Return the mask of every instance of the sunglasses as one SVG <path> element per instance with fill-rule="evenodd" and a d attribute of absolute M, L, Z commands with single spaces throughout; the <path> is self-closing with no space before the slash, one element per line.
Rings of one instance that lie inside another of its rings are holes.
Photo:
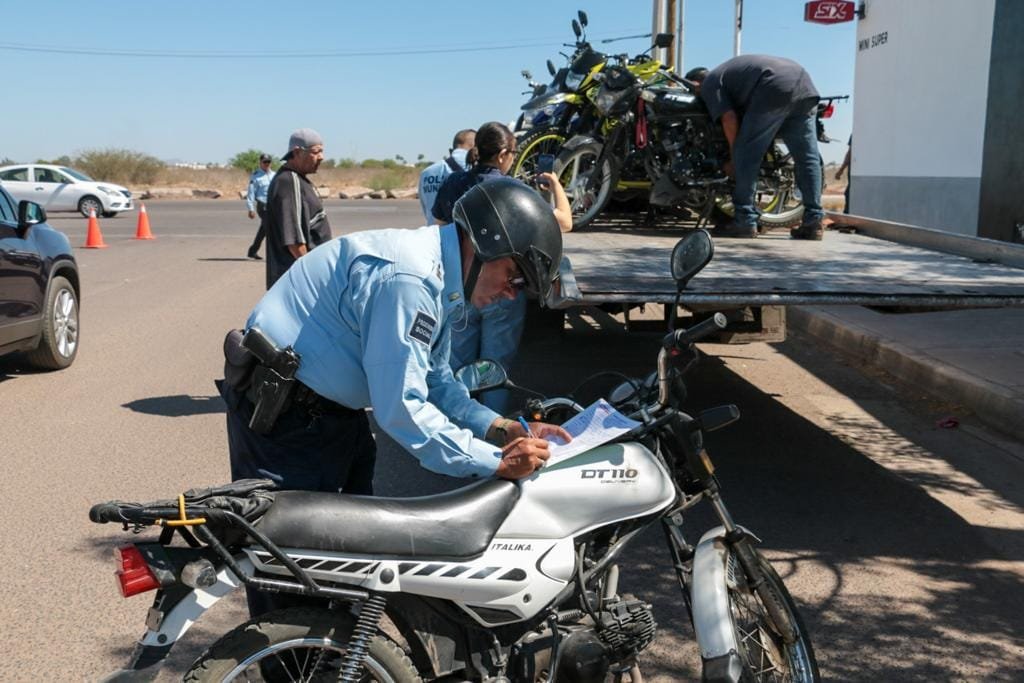
<path fill-rule="evenodd" d="M 515 275 L 508 278 L 506 282 L 507 287 L 514 291 L 518 292 L 526 289 L 527 285 L 525 278 L 521 275 Z"/>

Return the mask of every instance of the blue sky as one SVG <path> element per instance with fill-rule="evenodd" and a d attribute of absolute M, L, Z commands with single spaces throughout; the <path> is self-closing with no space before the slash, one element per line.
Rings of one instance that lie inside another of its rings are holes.
<path fill-rule="evenodd" d="M 520 0 L 514 3 L 474 1 L 280 2 L 91 2 L 61 1 L 4 3 L 0 47 L 6 95 L 0 134 L 0 156 L 27 162 L 95 148 L 128 148 L 164 159 L 218 163 L 249 147 L 282 154 L 290 131 L 299 127 L 315 127 L 325 137 L 328 158 L 441 157 L 447 149 L 454 131 L 490 120 L 513 121 L 525 96 L 521 68 L 546 79 L 545 59 L 562 65 L 561 43 L 572 41 L 570 22 L 580 8 L 590 15 L 589 36 L 600 50 L 635 53 L 648 48 L 648 38 L 598 45 L 598 39 L 650 32 L 652 3 L 647 0 Z M 855 48 L 855 23 L 823 27 L 802 22 L 804 0 L 745 0 L 742 52 L 784 55 L 805 65 L 822 94 L 852 94 Z M 732 56 L 732 0 L 686 0 L 685 67 L 715 65 Z M 827 162 L 841 159 L 852 123 L 852 101 L 838 105 L 827 131 L 841 142 L 821 146 Z M 9 46 L 131 53 L 113 55 L 61 53 L 13 49 Z M 398 51 L 421 54 L 331 56 L 324 53 Z M 255 58 L 254 54 L 279 55 L 275 58 Z M 144 51 L 171 56 L 145 57 Z M 455 48 L 474 51 L 439 52 Z"/>

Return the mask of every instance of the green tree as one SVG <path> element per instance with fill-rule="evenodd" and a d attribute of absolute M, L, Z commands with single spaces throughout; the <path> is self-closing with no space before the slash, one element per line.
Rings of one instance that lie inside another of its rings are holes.
<path fill-rule="evenodd" d="M 237 154 L 229 160 L 228 165 L 231 167 L 240 169 L 249 172 L 255 171 L 259 166 L 259 157 L 264 152 L 251 148 Z M 280 166 L 280 162 L 272 156 L 271 168 L 276 171 Z"/>

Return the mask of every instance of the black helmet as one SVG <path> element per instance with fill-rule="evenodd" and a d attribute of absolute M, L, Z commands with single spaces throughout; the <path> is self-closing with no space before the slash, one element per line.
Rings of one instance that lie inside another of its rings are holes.
<path fill-rule="evenodd" d="M 551 206 L 535 191 L 519 181 L 509 178 L 501 178 L 476 185 L 462 196 L 453 207 L 453 221 L 471 239 L 478 263 L 483 263 L 507 257 L 513 258 L 523 273 L 530 289 L 538 293 L 541 302 L 545 301 L 558 272 L 562 254 L 562 239 L 559 227 Z M 467 297 L 472 291 L 480 266 L 475 266 L 467 283 Z"/>

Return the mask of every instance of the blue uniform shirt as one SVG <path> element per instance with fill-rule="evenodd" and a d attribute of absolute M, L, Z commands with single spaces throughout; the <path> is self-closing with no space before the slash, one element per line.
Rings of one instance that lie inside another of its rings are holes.
<path fill-rule="evenodd" d="M 326 243 L 297 260 L 260 301 L 248 319 L 247 327 L 257 326 L 280 347 L 291 345 L 302 359 L 296 377 L 319 394 L 351 408 L 373 407 L 375 419 L 382 429 L 432 471 L 458 477 L 484 477 L 494 475 L 500 459 L 499 449 L 481 439 L 498 414 L 470 398 L 465 387 L 454 379 L 449 364 L 451 324 L 463 317 L 465 305 L 458 237 L 453 226 L 428 226 L 414 230 L 383 230 L 354 233 Z"/>
<path fill-rule="evenodd" d="M 261 169 L 258 169 L 251 174 L 249 181 L 246 200 L 249 211 L 255 211 L 257 201 L 266 205 L 269 186 L 276 172 L 269 170 L 265 172 Z"/>
<path fill-rule="evenodd" d="M 432 210 L 437 193 L 447 177 L 453 172 L 448 163 L 443 159 L 428 166 L 420 174 L 418 193 L 422 211 L 428 224 L 434 222 Z M 465 169 L 468 150 L 464 149 L 454 149 L 451 154 L 451 158 L 457 163 L 460 168 Z"/>

